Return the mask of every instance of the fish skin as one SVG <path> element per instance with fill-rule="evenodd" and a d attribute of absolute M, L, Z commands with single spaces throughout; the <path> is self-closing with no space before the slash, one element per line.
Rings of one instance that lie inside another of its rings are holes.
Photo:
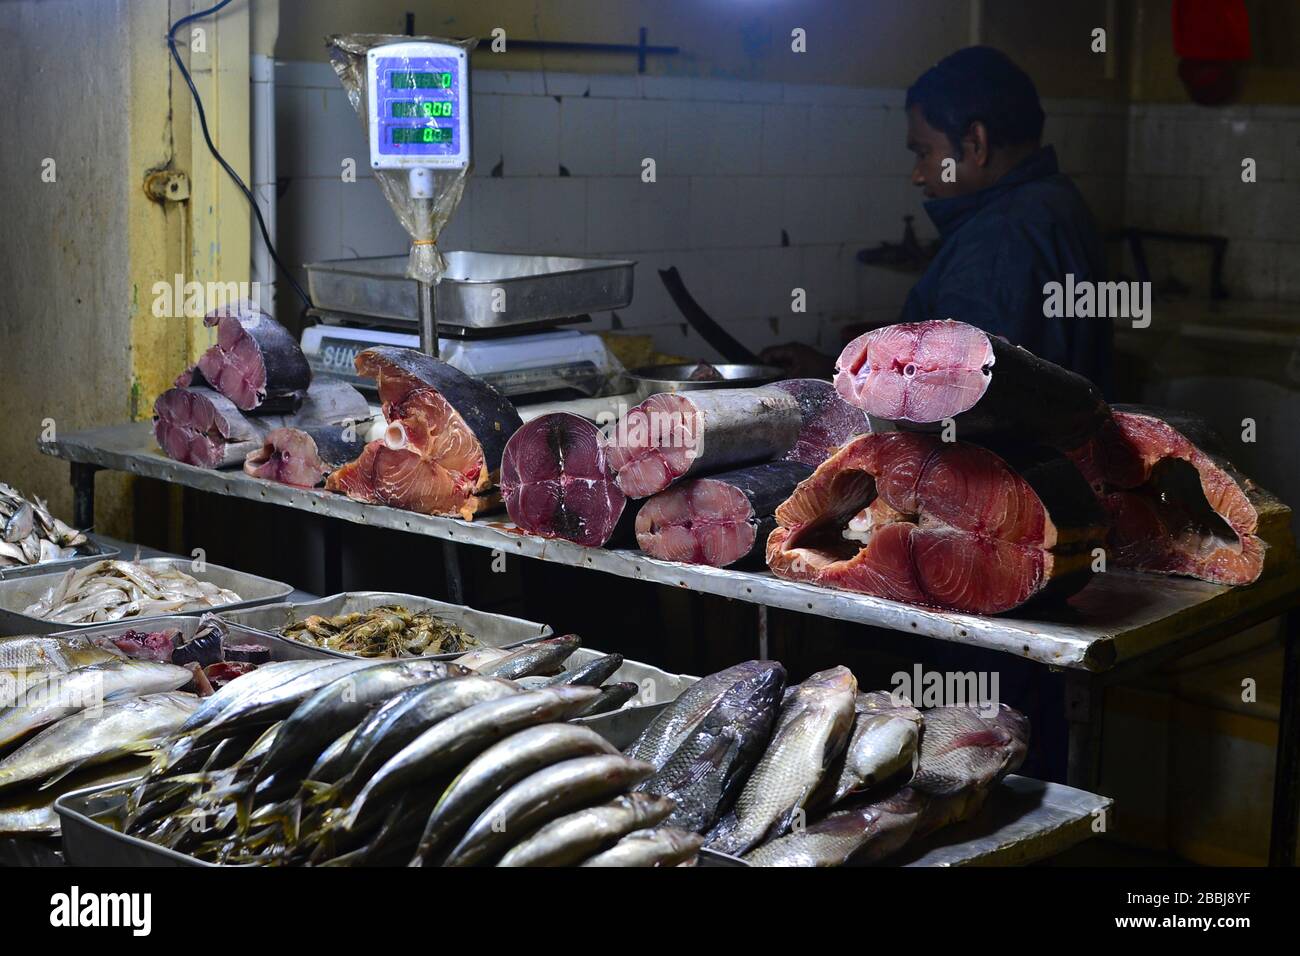
<path fill-rule="evenodd" d="M 1002 703 L 995 717 L 984 717 L 971 707 L 936 707 L 925 711 L 919 750 L 919 763 L 911 784 L 915 789 L 936 796 L 947 796 L 972 788 L 986 787 L 1002 776 L 1019 768 L 1028 752 L 1029 726 L 1026 717 Z"/>
<path fill-rule="evenodd" d="M 638 791 L 671 798 L 677 805 L 667 822 L 668 826 L 699 832 L 707 831 L 731 805 L 750 772 L 763 754 L 779 710 L 785 674 L 774 669 L 757 669 L 750 676 L 734 683 L 676 751 L 652 777 L 637 786 Z"/>
<path fill-rule="evenodd" d="M 469 670 L 453 663 L 417 659 L 381 662 L 345 675 L 322 687 L 296 707 L 284 721 L 283 729 L 252 778 L 253 786 L 277 770 L 302 759 L 319 757 L 321 750 L 340 733 L 357 724 L 370 710 L 409 687 L 442 681 L 454 676 L 469 675 Z"/>
<path fill-rule="evenodd" d="M 649 762 L 659 769 L 682 744 L 731 686 L 737 682 L 753 676 L 757 670 L 775 670 L 785 679 L 785 668 L 777 662 L 756 660 L 739 664 L 703 678 L 690 686 L 654 718 L 634 743 L 624 751 L 627 756 Z"/>
<path fill-rule="evenodd" d="M 520 694 L 520 689 L 510 681 L 478 675 L 451 678 L 430 686 L 408 689 L 363 720 L 338 763 L 344 773 L 312 799 L 313 803 L 350 803 L 367 783 L 386 763 L 433 726 L 476 705 Z"/>
<path fill-rule="evenodd" d="M 602 754 L 565 760 L 535 772 L 503 793 L 477 817 L 444 861 L 443 866 L 480 866 L 493 864 L 512 846 L 532 834 L 543 825 L 568 812 L 606 800 L 636 784 L 654 771 L 652 765 L 617 754 Z"/>
<path fill-rule="evenodd" d="M 577 635 L 566 635 L 536 642 L 524 646 L 504 657 L 478 668 L 479 674 L 507 679 L 515 679 L 550 671 L 560 666 L 582 644 Z"/>
<path fill-rule="evenodd" d="M 46 728 L 0 760 L 0 792 L 26 784 L 52 783 L 73 770 L 105 763 L 149 748 L 177 728 L 198 705 L 199 699 L 191 694 L 164 692 L 116 701 L 71 715 Z"/>
<path fill-rule="evenodd" d="M 49 724 L 94 705 L 125 698 L 176 690 L 190 682 L 191 674 L 187 669 L 169 664 L 120 660 L 88 666 L 63 674 L 47 674 L 27 685 L 17 694 L 15 705 L 0 711 L 0 746 L 8 745 Z"/>
<path fill-rule="evenodd" d="M 895 853 L 913 837 L 931 799 L 909 788 L 905 788 L 882 800 L 835 811 L 799 831 L 789 833 L 761 845 L 742 857 L 747 864 L 759 867 L 837 867 L 851 862 L 860 863 L 877 862 Z"/>
<path fill-rule="evenodd" d="M 181 728 L 181 734 L 197 730 L 218 716 L 225 710 L 243 701 L 301 674 L 326 666 L 333 662 L 325 660 L 293 660 L 273 662 L 264 665 L 228 684 L 206 699 L 203 705 Z"/>
<path fill-rule="evenodd" d="M 429 816 L 411 865 L 436 865 L 435 853 L 456 833 L 458 827 L 470 823 L 508 787 L 546 766 L 573 757 L 600 754 L 617 754 L 618 750 L 598 733 L 580 725 L 549 723 L 524 729 L 489 747 L 467 765 L 444 791 Z"/>
<path fill-rule="evenodd" d="M 476 670 L 487 664 L 501 659 L 510 655 L 513 651 L 491 646 L 483 646 L 470 651 L 463 655 L 454 659 L 454 663 Z"/>
<path fill-rule="evenodd" d="M 666 827 L 650 830 L 636 831 L 624 837 L 613 847 L 590 858 L 581 864 L 582 867 L 649 867 L 676 866 L 692 861 L 705 840 L 698 834 Z"/>
<path fill-rule="evenodd" d="M 631 793 L 617 797 L 610 803 L 584 809 L 551 821 L 508 851 L 497 863 L 498 867 L 574 866 L 610 847 L 631 832 L 656 826 L 666 819 L 675 806 L 671 799 L 644 793 Z"/>
<path fill-rule="evenodd" d="M 599 687 L 600 694 L 589 704 L 574 715 L 574 717 L 590 717 L 614 711 L 619 709 L 636 695 L 640 689 L 635 682 L 620 682 Z"/>
<path fill-rule="evenodd" d="M 623 665 L 624 655 L 613 653 L 594 659 L 570 671 L 566 671 L 555 677 L 549 678 L 544 686 L 570 685 L 599 687 Z"/>
<path fill-rule="evenodd" d="M 342 824 L 347 829 L 354 828 L 365 809 L 393 791 L 418 784 L 439 773 L 464 764 L 496 741 L 514 732 L 536 724 L 566 719 L 600 693 L 597 689 L 584 687 L 558 687 L 525 692 L 476 705 L 451 716 L 425 731 L 376 771 L 349 806 Z"/>
<path fill-rule="evenodd" d="M 846 745 L 853 726 L 857 681 L 846 667 L 836 667 L 815 674 L 788 692 L 769 746 L 748 779 L 731 811 L 709 832 L 706 845 L 717 851 L 740 855 L 766 839 L 776 838 L 789 830 L 797 812 L 806 807 L 826 773 Z"/>
<path fill-rule="evenodd" d="M 851 795 L 865 791 L 909 767 L 915 772 L 923 715 L 908 702 L 896 703 L 889 692 L 878 691 L 857 694 L 854 725 L 849 743 L 825 779 L 813 804 L 838 805 Z"/>
<path fill-rule="evenodd" d="M 124 659 L 125 655 L 113 648 L 100 645 L 83 637 L 13 636 L 0 639 L 0 672 L 9 672 L 14 675 L 53 670 L 66 672 L 94 664 Z"/>
<path fill-rule="evenodd" d="M 12 836 L 33 837 L 58 837 L 61 829 L 59 816 L 52 805 L 58 797 L 77 790 L 129 784 L 140 776 L 149 764 L 140 758 L 126 758 L 109 764 L 93 766 L 70 774 L 44 790 L 25 789 L 0 797 L 0 837 Z"/>

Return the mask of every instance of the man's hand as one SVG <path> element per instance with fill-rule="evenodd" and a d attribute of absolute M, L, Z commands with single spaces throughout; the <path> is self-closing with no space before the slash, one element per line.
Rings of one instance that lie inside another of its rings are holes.
<path fill-rule="evenodd" d="M 759 358 L 762 363 L 779 367 L 789 378 L 814 378 L 830 380 L 834 370 L 834 360 L 814 349 L 801 343 L 788 343 L 769 347 L 761 351 Z"/>

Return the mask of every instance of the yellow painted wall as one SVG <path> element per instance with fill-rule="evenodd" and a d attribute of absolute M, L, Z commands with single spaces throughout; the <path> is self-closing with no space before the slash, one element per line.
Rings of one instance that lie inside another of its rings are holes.
<path fill-rule="evenodd" d="M 415 10 L 417 32 L 439 35 L 488 37 L 495 26 L 505 29 L 507 38 L 636 43 L 638 26 L 646 26 L 650 43 L 680 47 L 680 56 L 649 58 L 649 73 L 785 82 L 897 87 L 909 85 L 925 68 L 978 35 L 986 42 L 1001 46 L 1030 69 L 1045 96 L 1113 97 L 1123 95 L 1122 81 L 1104 79 L 1099 58 L 1088 50 L 1089 30 L 1105 23 L 1106 0 L 1073 0 L 1069 3 L 1026 3 L 1022 0 L 981 0 L 973 29 L 971 0 L 545 0 L 448 0 L 433 4 L 415 4 L 405 0 L 280 0 L 281 26 L 275 55 L 288 60 L 325 60 L 324 35 L 347 32 L 403 32 L 405 11 Z M 475 55 L 475 66 L 507 69 L 613 73 L 635 71 L 635 56 L 518 51 L 495 54 L 482 47 Z M 790 31 L 797 26 L 807 31 L 807 53 L 795 54 L 790 51 Z"/>

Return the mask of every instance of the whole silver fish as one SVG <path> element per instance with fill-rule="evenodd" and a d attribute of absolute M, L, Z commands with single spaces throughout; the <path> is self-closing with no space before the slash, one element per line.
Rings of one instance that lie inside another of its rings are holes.
<path fill-rule="evenodd" d="M 613 847 L 586 860 L 580 865 L 586 867 L 663 867 L 680 865 L 693 861 L 704 839 L 697 834 L 665 827 L 657 829 L 638 831 L 625 836 Z"/>
<path fill-rule="evenodd" d="M 605 800 L 628 789 L 654 772 L 649 764 L 627 758 L 619 753 L 571 758 L 535 772 L 506 791 L 482 812 L 444 861 L 444 866 L 477 866 L 493 864 L 513 845 L 525 839 L 546 823 L 565 813 Z"/>
<path fill-rule="evenodd" d="M 849 744 L 824 782 L 822 789 L 827 802 L 832 805 L 840 804 L 850 795 L 864 791 L 910 767 L 915 770 L 923 717 L 921 712 L 908 703 L 896 703 L 888 692 L 877 691 L 857 694 L 855 721 Z"/>
<path fill-rule="evenodd" d="M 22 789 L 0 797 L 0 836 L 57 837 L 61 830 L 60 821 L 52 803 L 59 797 L 77 790 L 127 784 L 138 778 L 148 765 L 141 758 L 128 758 L 103 765 L 97 765 L 69 775 L 43 790 Z"/>
<path fill-rule="evenodd" d="M 770 744 L 742 790 L 732 811 L 709 833 L 706 845 L 721 852 L 740 855 L 764 840 L 785 834 L 810 800 L 827 771 L 847 743 L 853 724 L 857 682 L 848 668 L 838 667 L 814 674 L 787 694 Z"/>
<path fill-rule="evenodd" d="M 186 668 L 156 662 L 120 660 L 80 668 L 67 673 L 48 672 L 19 688 L 14 705 L 0 710 L 0 747 L 13 742 L 56 721 L 89 708 L 96 708 L 115 700 L 175 690 L 189 683 L 192 675 Z"/>
<path fill-rule="evenodd" d="M 705 677 L 693 684 L 658 714 L 632 745 L 624 751 L 627 756 L 649 762 L 658 769 L 662 767 L 732 686 L 741 681 L 753 679 L 768 671 L 777 672 L 784 682 L 785 670 L 779 663 L 768 661 L 749 661 Z"/>
<path fill-rule="evenodd" d="M 491 746 L 468 764 L 445 790 L 429 817 L 411 865 L 432 865 L 438 862 L 437 851 L 446 846 L 448 840 L 471 822 L 508 787 L 540 769 L 563 760 L 580 756 L 618 753 L 617 749 L 598 733 L 580 725 L 549 723 L 524 729 Z"/>
<path fill-rule="evenodd" d="M 150 748 L 174 731 L 198 707 L 199 699 L 195 695 L 169 692 L 124 699 L 66 717 L 34 736 L 0 761 L 0 792 L 25 784 L 42 783 L 47 785 L 80 768 L 106 763 Z"/>
<path fill-rule="evenodd" d="M 835 811 L 818 821 L 759 846 L 743 858 L 750 866 L 769 867 L 832 867 L 844 865 L 851 860 L 858 863 L 878 862 L 900 849 L 913 835 L 928 803 L 928 798 L 906 787 L 885 799 L 871 804 Z"/>
<path fill-rule="evenodd" d="M 563 663 L 582 643 L 576 635 L 567 635 L 528 644 L 503 657 L 476 668 L 481 675 L 514 679 L 551 672 L 560 667 Z"/>
<path fill-rule="evenodd" d="M 623 705 L 636 696 L 640 688 L 635 682 L 619 682 L 614 684 L 604 685 L 599 687 L 600 694 L 590 703 L 580 711 L 574 717 L 589 717 L 611 712 L 620 709 Z M 569 686 L 583 686 L 576 683 Z"/>
<path fill-rule="evenodd" d="M 376 771 L 350 805 L 341 825 L 348 829 L 354 828 L 364 812 L 382 804 L 385 799 L 396 792 L 418 784 L 441 772 L 463 765 L 492 744 L 510 734 L 533 725 L 566 719 L 600 693 L 593 687 L 556 687 L 525 692 L 475 705 L 432 726 L 400 751 Z"/>
<path fill-rule="evenodd" d="M 13 636 L 0 639 L 0 672 L 24 672 L 54 670 L 66 672 L 82 667 L 114 660 L 124 659 L 125 655 L 114 647 L 98 644 L 82 637 Z"/>
<path fill-rule="evenodd" d="M 500 867 L 573 866 L 608 848 L 631 832 L 658 825 L 666 819 L 675 806 L 671 799 L 643 793 L 621 795 L 608 804 L 587 808 L 559 818 L 543 826 L 535 833 L 509 850 L 498 863 Z"/>
<path fill-rule="evenodd" d="M 323 686 L 297 706 L 285 720 L 283 729 L 270 751 L 258 767 L 251 781 L 253 787 L 279 769 L 309 757 L 319 756 L 321 750 L 340 733 L 357 724 L 372 708 L 412 686 L 424 685 L 471 673 L 468 669 L 449 662 L 414 659 L 387 661 L 359 669 Z"/>
<path fill-rule="evenodd" d="M 459 657 L 455 658 L 454 662 L 468 668 L 476 670 L 487 664 L 501 659 L 510 655 L 513 651 L 491 646 L 483 646 L 474 649 Z"/>
<path fill-rule="evenodd" d="M 291 660 L 268 663 L 227 684 L 210 697 L 205 698 L 201 707 L 182 725 L 181 732 L 186 733 L 197 730 L 221 714 L 224 710 L 233 707 L 299 675 L 327 666 L 335 661 L 329 660 Z"/>
<path fill-rule="evenodd" d="M 973 707 L 935 707 L 924 712 L 924 729 L 921 736 L 918 767 L 911 783 L 916 790 L 939 796 L 954 794 L 967 789 L 985 787 L 1003 775 L 1019 768 L 1027 753 L 1029 734 L 1028 720 L 1021 714 L 1003 703 L 994 717 L 984 717 Z"/>
<path fill-rule="evenodd" d="M 546 680 L 545 686 L 564 685 L 579 685 L 599 687 L 623 666 L 624 656 L 616 653 L 601 656 Z"/>
<path fill-rule="evenodd" d="M 654 775 L 638 786 L 639 791 L 671 798 L 677 806 L 668 820 L 668 826 L 699 832 L 708 830 L 729 807 L 762 754 L 771 734 L 784 687 L 784 672 L 769 669 L 755 669 L 731 685 L 692 733 Z"/>

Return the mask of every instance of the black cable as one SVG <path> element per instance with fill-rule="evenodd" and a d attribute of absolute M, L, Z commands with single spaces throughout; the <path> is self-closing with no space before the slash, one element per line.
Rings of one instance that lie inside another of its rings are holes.
<path fill-rule="evenodd" d="M 278 255 L 270 238 L 269 232 L 256 199 L 249 188 L 216 148 L 209 131 L 203 104 L 190 74 L 179 55 L 175 39 L 177 30 L 189 23 L 216 13 L 229 4 L 232 0 L 222 0 L 208 9 L 185 16 L 174 23 L 168 31 L 168 43 L 172 57 L 185 80 L 195 103 L 204 139 L 210 152 L 248 200 L 254 213 L 264 242 L 274 262 L 302 300 L 306 309 L 312 308 L 311 300 Z"/>

